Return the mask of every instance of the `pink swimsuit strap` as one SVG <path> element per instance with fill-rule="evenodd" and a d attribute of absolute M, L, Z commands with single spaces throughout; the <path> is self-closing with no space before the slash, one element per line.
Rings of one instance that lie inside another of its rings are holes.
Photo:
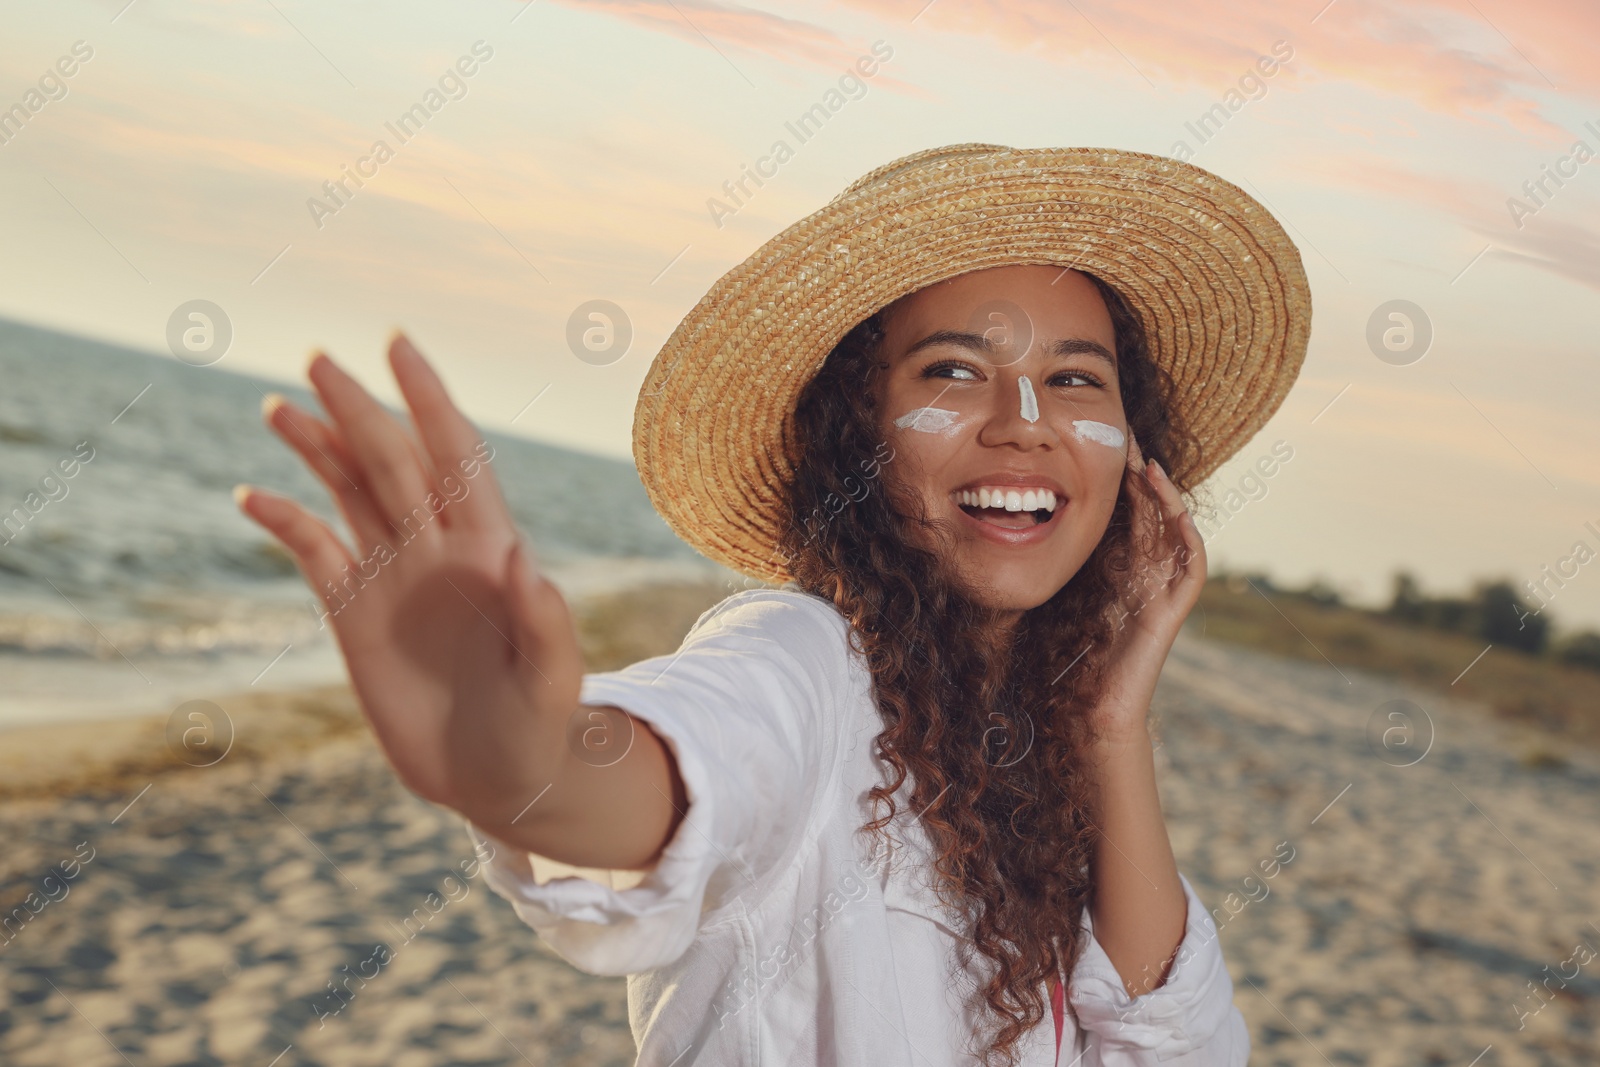
<path fill-rule="evenodd" d="M 1051 1008 L 1054 1022 L 1056 1050 L 1058 1061 L 1064 1025 L 1064 991 L 1058 980 L 1051 979 L 1049 983 Z"/>

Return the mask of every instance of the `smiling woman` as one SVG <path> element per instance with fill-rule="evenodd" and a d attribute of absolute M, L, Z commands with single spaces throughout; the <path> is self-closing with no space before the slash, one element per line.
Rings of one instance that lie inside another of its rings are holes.
<path fill-rule="evenodd" d="M 1113 875 L 1098 895 L 1147 902 L 1140 919 L 1166 943 L 1155 951 L 1102 926 L 1100 941 L 1122 974 L 1162 977 L 1185 927 L 1186 898 L 1164 838 L 1151 824 L 1119 843 L 1168 893 L 1144 896 L 1141 886 L 1117 883 L 1113 862 L 1095 862 L 1099 795 L 1106 773 L 1125 774 L 1124 786 L 1140 781 L 1141 762 L 1103 760 L 1107 744 L 1123 745 L 1143 722 L 1103 723 L 1089 713 L 1103 704 L 1127 630 L 1117 632 L 1113 609 L 1133 564 L 1137 491 L 1150 495 L 1137 456 L 1167 460 L 1192 450 L 1187 431 L 1163 402 L 1171 383 L 1150 357 L 1145 332 L 1118 292 L 1095 276 L 1050 265 L 1014 265 L 970 272 L 904 296 L 856 326 L 833 351 L 797 401 L 796 427 L 802 450 L 790 506 L 799 510 L 830 487 L 826 472 L 879 435 L 893 440 L 898 460 L 886 500 L 862 509 L 819 541 L 793 545 L 788 564 L 802 589 L 830 598 L 861 636 L 885 727 L 877 742 L 892 777 L 866 789 L 879 812 L 869 827 L 881 833 L 902 805 L 918 817 L 930 846 L 926 859 L 970 926 L 973 947 L 992 964 L 987 981 L 970 979 L 998 1025 L 994 1046 L 1002 1051 L 1017 1043 L 1038 1019 L 1037 984 L 1073 969 L 1086 952 L 1079 917 L 1096 895 L 1092 869 Z M 951 409 L 953 432 L 914 434 L 890 413 L 936 403 Z M 950 327 L 999 302 L 1015 317 L 982 334 Z M 1204 565 L 1192 569 L 1170 611 L 1180 614 Z M 1125 430 L 1138 442 L 1125 455 Z"/>
<path fill-rule="evenodd" d="M 562 957 L 595 974 L 626 974 L 641 1064 L 1077 1064 L 1083 1067 L 1242 1067 L 1251 1047 L 1207 908 L 1177 868 L 1163 820 L 1146 717 L 1163 662 L 1205 579 L 1205 549 L 1181 494 L 1239 449 L 1279 405 L 1303 358 L 1310 310 L 1300 258 L 1279 225 L 1242 191 L 1197 168 L 1134 152 L 963 144 L 920 152 L 872 171 L 731 270 L 681 322 L 650 368 L 635 413 L 635 461 L 654 505 L 685 541 L 769 587 L 738 592 L 702 615 L 675 654 L 586 675 L 567 606 L 521 541 L 491 477 L 422 528 L 371 589 L 331 618 L 363 708 L 398 775 L 418 794 L 461 813 L 474 843 L 493 848 L 485 879 Z M 397 336 L 389 356 L 419 435 L 416 441 L 331 359 L 315 358 L 309 371 L 333 423 L 280 404 L 267 417 L 333 492 L 362 550 L 371 550 L 468 455 L 477 436 L 418 352 Z M 328 587 L 358 556 L 298 504 L 246 489 L 240 504 L 283 540 L 314 588 Z M 611 875 L 537 879 L 534 856 Z"/>

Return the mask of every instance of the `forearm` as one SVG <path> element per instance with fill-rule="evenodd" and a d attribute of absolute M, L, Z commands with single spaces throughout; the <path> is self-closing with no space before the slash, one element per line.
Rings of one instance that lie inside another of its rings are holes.
<path fill-rule="evenodd" d="M 1184 935 L 1188 908 L 1161 809 L 1150 736 L 1143 724 L 1148 707 L 1147 694 L 1129 695 L 1136 713 L 1120 718 L 1140 725 L 1108 736 L 1095 749 L 1097 839 L 1094 860 L 1095 889 L 1091 909 L 1095 936 L 1119 973 L 1130 996 L 1138 996 L 1162 985 Z"/>

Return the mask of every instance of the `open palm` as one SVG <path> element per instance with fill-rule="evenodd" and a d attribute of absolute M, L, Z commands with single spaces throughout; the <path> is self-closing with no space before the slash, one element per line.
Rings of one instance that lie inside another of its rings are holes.
<path fill-rule="evenodd" d="M 440 379 L 405 337 L 397 333 L 389 348 L 389 362 L 412 415 L 416 439 L 360 385 L 321 352 L 314 356 L 307 372 L 331 420 L 326 422 L 280 398 L 269 398 L 263 414 L 270 427 L 298 453 L 333 496 L 357 543 L 347 547 L 326 524 L 292 500 L 245 486 L 235 491 L 242 509 L 281 541 L 324 604 L 364 714 L 391 763 L 407 786 L 428 800 L 466 811 L 533 798 L 560 760 L 561 730 L 578 703 L 583 661 L 565 600 L 530 559 L 487 461 L 493 452 L 449 398 Z"/>

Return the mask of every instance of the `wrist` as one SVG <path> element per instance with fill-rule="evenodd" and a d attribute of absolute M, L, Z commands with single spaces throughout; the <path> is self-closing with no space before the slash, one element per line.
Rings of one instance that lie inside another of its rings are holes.
<path fill-rule="evenodd" d="M 1132 670 L 1124 666 L 1114 670 L 1106 682 L 1095 710 L 1093 721 L 1100 744 L 1114 747 L 1137 743 L 1149 743 L 1148 718 L 1156 680 L 1145 671 Z"/>
<path fill-rule="evenodd" d="M 558 793 L 569 755 L 563 739 L 540 736 L 498 746 L 494 752 L 479 752 L 458 775 L 456 785 L 445 805 L 485 830 L 508 831 L 537 825 L 545 809 L 553 806 L 551 793 Z"/>
<path fill-rule="evenodd" d="M 1131 755 L 1143 755 L 1153 751 L 1153 738 L 1146 721 L 1142 718 L 1134 723 L 1103 725 L 1090 748 L 1102 761 L 1119 759 Z"/>

